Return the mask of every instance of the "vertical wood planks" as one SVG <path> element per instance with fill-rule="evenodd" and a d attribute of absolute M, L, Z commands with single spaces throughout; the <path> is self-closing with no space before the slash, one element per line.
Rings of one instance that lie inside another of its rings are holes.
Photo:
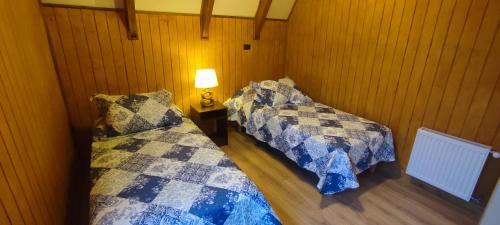
<path fill-rule="evenodd" d="M 410 155 L 416 130 L 422 126 L 462 137 L 500 149 L 500 112 L 498 94 L 500 87 L 498 83 L 500 72 L 498 41 L 500 14 L 499 1 L 477 0 L 439 0 L 435 1 L 421 0 L 373 0 L 361 1 L 331 0 L 321 1 L 299 0 L 290 16 L 287 28 L 287 38 L 286 73 L 296 80 L 299 86 L 318 101 L 387 125 L 393 130 L 398 156 L 404 168 Z M 489 162 L 482 176 L 495 181 L 499 175 L 498 168 Z M 488 185 L 495 185 L 481 178 L 477 192 L 487 197 L 490 191 Z M 316 88 L 319 82 L 323 82 L 320 94 Z M 328 16 L 323 16 L 324 8 L 328 8 Z M 326 72 L 321 72 L 320 67 L 324 67 Z"/>
<path fill-rule="evenodd" d="M 200 40 L 199 35 L 200 29 L 199 16 L 164 14 L 137 13 L 138 40 L 128 40 L 124 12 L 87 9 L 73 9 L 61 7 L 44 6 L 42 7 L 55 57 L 61 76 L 61 80 L 73 126 L 88 130 L 98 114 L 88 100 L 94 93 L 123 94 L 154 91 L 164 88 L 174 93 L 174 102 L 188 115 L 191 104 L 198 104 L 200 91 L 194 88 L 195 71 L 199 68 L 216 68 L 220 86 L 214 89 L 216 99 L 223 102 L 251 80 L 274 79 L 284 71 L 284 61 L 286 34 L 286 21 L 269 21 L 263 26 L 261 41 L 253 41 L 253 23 L 252 19 L 213 17 L 210 28 L 210 40 Z M 243 51 L 243 42 L 252 44 L 250 51 Z"/>
<path fill-rule="evenodd" d="M 63 92 L 69 96 L 66 100 L 73 103 L 71 122 L 78 124 L 89 120 L 92 115 L 90 108 L 85 109 L 85 102 L 76 104 L 78 99 L 85 98 L 86 93 L 96 88 L 93 76 L 74 78 L 70 77 L 91 70 L 85 38 L 72 38 L 82 33 L 84 29 L 80 14 L 69 11 L 62 12 L 44 9 L 43 14 L 51 13 L 47 20 L 47 29 L 56 33 L 50 39 L 59 41 L 54 47 L 54 58 L 62 59 L 54 66 L 41 11 L 37 2 L 22 0 L 19 1 L 0 1 L 0 65 L 0 193 L 0 224 L 37 224 L 42 225 L 49 224 L 60 225 L 65 224 L 66 210 L 69 188 L 70 175 L 74 152 L 70 128 L 70 124 L 63 98 Z M 58 81 L 56 67 L 63 77 Z M 75 41 L 84 42 L 81 46 L 75 45 Z M 64 36 L 59 33 L 59 29 L 64 30 Z M 70 36 L 72 40 L 62 40 Z M 73 92 L 74 88 L 81 93 Z M 63 85 L 62 92 L 59 82 Z M 79 58 L 83 61 L 73 61 Z M 88 113 L 87 117 L 81 115 Z M 69 71 L 69 65 L 73 70 Z"/>

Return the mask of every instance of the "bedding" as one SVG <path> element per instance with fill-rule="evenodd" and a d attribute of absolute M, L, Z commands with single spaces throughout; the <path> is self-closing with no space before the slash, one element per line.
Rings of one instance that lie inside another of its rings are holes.
<path fill-rule="evenodd" d="M 296 103 L 294 104 L 307 103 L 312 102 L 312 99 L 305 95 L 300 91 L 286 83 L 281 83 L 276 81 L 270 80 L 266 80 L 258 83 L 253 82 L 250 84 L 251 88 L 256 90 L 256 96 L 254 100 L 258 102 L 263 105 L 272 106 L 277 106 L 282 105 L 288 103 Z"/>
<path fill-rule="evenodd" d="M 395 157 L 391 130 L 384 126 L 322 104 L 313 102 L 297 104 L 289 103 L 273 107 L 261 104 L 257 101 L 231 99 L 226 102 L 228 107 L 232 106 L 231 102 L 242 102 L 238 110 L 230 109 L 230 118 L 246 128 L 246 133 L 282 152 L 301 167 L 315 173 L 320 178 L 317 187 L 322 194 L 328 195 L 359 187 L 356 175 L 378 163 L 394 161 Z M 238 99 L 242 95 L 235 95 Z"/>
<path fill-rule="evenodd" d="M 265 198 L 252 181 L 189 119 L 183 117 L 183 121 L 179 126 L 159 128 L 136 133 L 112 137 L 107 136 L 107 132 L 97 132 L 92 147 L 91 167 L 92 187 L 90 195 L 91 215 L 90 224 L 124 225 L 163 224 L 195 225 L 208 224 L 232 224 L 236 225 L 257 224 L 281 224 Z"/>
<path fill-rule="evenodd" d="M 97 105 L 101 115 L 105 116 L 107 125 L 119 134 L 128 134 L 160 127 L 175 126 L 182 122 L 182 113 L 172 102 L 171 97 L 171 93 L 165 90 L 161 90 L 157 92 L 127 95 L 109 95 L 99 94 L 92 97 L 91 101 Z"/>

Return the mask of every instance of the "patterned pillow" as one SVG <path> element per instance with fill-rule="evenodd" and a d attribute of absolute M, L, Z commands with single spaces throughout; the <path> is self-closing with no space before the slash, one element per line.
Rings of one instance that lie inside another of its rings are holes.
<path fill-rule="evenodd" d="M 255 97 L 256 93 L 256 90 L 249 85 L 249 86 L 244 87 L 234 94 L 231 98 L 227 100 L 224 104 L 228 109 L 228 114 L 232 114 L 238 111 L 246 104 L 253 101 Z"/>
<path fill-rule="evenodd" d="M 294 104 L 299 104 L 312 103 L 313 101 L 310 97 L 306 95 L 301 91 L 295 88 L 294 87 L 290 94 L 288 102 Z"/>
<path fill-rule="evenodd" d="M 295 82 L 291 79 L 289 77 L 285 76 L 285 77 L 278 80 L 278 82 L 284 84 L 288 85 L 292 87 L 295 87 L 296 86 Z"/>
<path fill-rule="evenodd" d="M 255 99 L 258 103 L 269 106 L 277 106 L 285 104 L 288 102 L 288 98 L 292 89 L 290 86 L 271 80 L 266 80 L 259 83 L 252 83 L 253 88 L 255 88 L 257 94 Z"/>
<path fill-rule="evenodd" d="M 119 134 L 127 134 L 162 127 L 167 127 L 179 125 L 182 121 L 182 112 L 172 102 L 171 93 L 165 90 L 162 90 L 157 92 L 137 94 L 127 95 L 115 95 L 113 96 L 101 94 L 96 95 L 90 100 L 97 105 L 102 115 L 105 116 L 107 125 Z"/>
<path fill-rule="evenodd" d="M 312 99 L 305 95 L 299 90 L 296 89 L 288 84 L 282 83 L 275 81 L 271 80 L 267 80 L 259 83 L 252 83 L 254 89 L 255 87 L 257 94 L 255 100 L 260 103 L 266 105 L 273 107 L 274 106 L 279 106 L 288 103 L 299 104 L 304 103 L 308 103 L 312 102 Z"/>

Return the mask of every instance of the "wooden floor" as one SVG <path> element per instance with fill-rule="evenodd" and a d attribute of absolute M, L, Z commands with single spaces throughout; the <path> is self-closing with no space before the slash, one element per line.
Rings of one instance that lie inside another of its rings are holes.
<path fill-rule="evenodd" d="M 480 210 L 473 210 L 456 201 L 441 197 L 430 191 L 416 185 L 408 176 L 400 174 L 395 167 L 388 165 L 372 174 L 368 173 L 363 173 L 359 175 L 360 188 L 329 196 L 321 196 L 315 186 L 317 179 L 315 175 L 299 168 L 289 160 L 277 151 L 257 142 L 253 138 L 230 129 L 229 136 L 229 145 L 222 148 L 241 169 L 250 176 L 264 194 L 285 225 L 299 224 L 304 225 L 329 224 L 438 224 L 477 224 L 480 217 Z M 397 173 L 388 173 L 386 168 L 390 168 Z"/>

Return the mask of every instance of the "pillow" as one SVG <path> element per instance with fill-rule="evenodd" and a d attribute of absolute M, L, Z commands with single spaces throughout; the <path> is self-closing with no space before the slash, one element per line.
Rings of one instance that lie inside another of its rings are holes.
<path fill-rule="evenodd" d="M 259 83 L 252 83 L 254 89 L 255 87 L 257 94 L 255 100 L 260 103 L 271 107 L 276 106 L 282 105 L 287 103 L 298 104 L 308 103 L 312 102 L 312 99 L 305 95 L 299 90 L 287 84 L 271 80 L 267 80 Z"/>
<path fill-rule="evenodd" d="M 246 104 L 253 101 L 256 94 L 256 90 L 250 85 L 248 86 L 244 87 L 237 92 L 229 99 L 225 102 L 224 101 L 224 105 L 228 108 L 229 114 L 231 114 L 239 110 Z"/>
<path fill-rule="evenodd" d="M 296 85 L 294 81 L 288 77 L 287 76 L 278 80 L 279 83 L 285 84 L 291 87 L 295 87 Z"/>
<path fill-rule="evenodd" d="M 98 119 L 94 121 L 93 130 L 92 129 L 93 140 L 96 141 L 103 140 L 109 137 L 113 137 L 121 134 L 115 133 L 117 132 L 112 129 L 109 129 L 108 125 L 106 123 L 106 118 L 104 117 L 99 117 Z"/>
<path fill-rule="evenodd" d="M 310 97 L 306 95 L 301 91 L 295 88 L 294 87 L 290 94 L 288 102 L 294 104 L 301 104 L 312 103 L 313 101 Z"/>
<path fill-rule="evenodd" d="M 168 127 L 178 125 L 182 123 L 182 112 L 172 102 L 171 93 L 165 90 L 161 90 L 157 92 L 127 95 L 109 95 L 99 94 L 92 97 L 91 101 L 97 105 L 100 111 L 101 115 L 105 116 L 106 124 L 118 134 L 128 134 L 161 127 Z"/>
<path fill-rule="evenodd" d="M 256 90 L 257 94 L 255 100 L 260 103 L 264 105 L 273 106 L 277 106 L 285 104 L 288 102 L 288 98 L 290 94 L 292 87 L 272 80 L 266 80 L 259 83 L 252 83 L 252 85 Z"/>
<path fill-rule="evenodd" d="M 288 77 L 284 77 L 284 78 L 279 79 L 278 82 L 284 84 L 288 85 L 293 88 L 289 97 L 289 103 L 298 104 L 305 103 L 309 103 L 313 102 L 311 98 L 304 94 L 299 88 L 293 80 Z"/>
<path fill-rule="evenodd" d="M 254 86 L 253 81 L 249 85 L 241 89 L 223 104 L 228 108 L 228 120 L 232 121 L 236 121 L 242 126 L 246 125 L 246 117 L 248 114 L 250 109 L 253 104 L 256 94 L 256 89 L 252 87 Z"/>

